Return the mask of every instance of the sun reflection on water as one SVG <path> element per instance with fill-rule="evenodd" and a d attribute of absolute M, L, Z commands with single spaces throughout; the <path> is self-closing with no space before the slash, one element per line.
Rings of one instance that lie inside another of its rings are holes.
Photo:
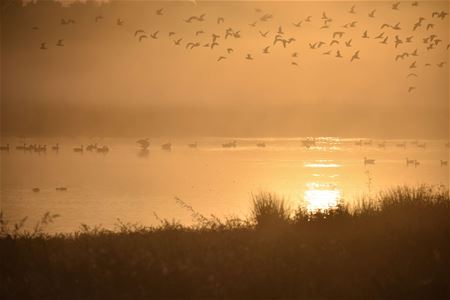
<path fill-rule="evenodd" d="M 308 183 L 307 186 L 308 189 L 304 192 L 304 198 L 306 201 L 308 211 L 312 212 L 320 210 L 325 210 L 337 206 L 339 201 L 341 198 L 341 192 L 334 184 L 330 184 L 318 183 L 314 182 L 312 183 Z"/>

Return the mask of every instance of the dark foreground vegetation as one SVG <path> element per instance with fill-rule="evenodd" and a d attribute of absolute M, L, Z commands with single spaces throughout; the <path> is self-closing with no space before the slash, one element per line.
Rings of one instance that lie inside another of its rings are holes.
<path fill-rule="evenodd" d="M 445 191 L 423 186 L 415 188 L 402 187 L 390 190 L 352 208 L 341 206 L 325 212 L 309 213 L 302 209 L 289 210 L 278 197 L 265 193 L 254 195 L 252 217 L 247 220 L 207 218 L 197 213 L 185 203 L 178 201 L 192 212 L 199 224 L 189 227 L 161 220 L 161 226 L 154 229 L 122 223 L 116 232 L 83 226 L 79 232 L 68 235 L 48 236 L 39 229 L 31 233 L 26 233 L 2 220 L 2 237 L 0 241 L 0 299 L 126 299 L 171 298 L 292 298 L 337 299 L 374 298 L 409 299 L 413 298 L 432 299 L 449 299 L 450 278 L 449 193 Z M 47 215 L 40 226 L 50 221 L 52 216 Z"/>

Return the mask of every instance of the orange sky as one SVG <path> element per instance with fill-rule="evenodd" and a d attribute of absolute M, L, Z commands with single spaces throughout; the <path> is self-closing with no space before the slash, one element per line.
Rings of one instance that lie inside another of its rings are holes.
<path fill-rule="evenodd" d="M 393 2 L 199 2 L 195 5 L 191 2 L 117 1 L 104 4 L 76 4 L 63 7 L 53 2 L 38 2 L 37 4 L 11 5 L 2 10 L 1 80 L 2 88 L 2 134 L 138 135 L 147 133 L 157 135 L 311 135 L 438 137 L 448 137 L 449 52 L 446 48 L 449 42 L 448 15 L 443 20 L 431 17 L 434 11 L 449 11 L 447 2 L 419 2 L 419 6 L 413 7 L 410 2 L 401 3 L 398 11 L 391 8 Z M 284 49 L 280 43 L 272 46 L 279 25 L 284 33 L 283 38 L 296 38 Z M 149 34 L 159 30 L 158 39 L 145 39 L 141 42 L 133 35 L 138 28 Z M 442 41 L 431 51 L 422 40 L 432 34 Z M 395 55 L 418 49 L 419 56 L 395 61 Z M 220 35 L 219 46 L 212 50 L 202 46 L 211 42 L 211 33 Z M 335 31 L 345 32 L 338 45 L 329 46 Z M 224 39 L 227 27 L 240 32 L 241 37 Z M 204 22 L 185 23 L 185 18 L 206 14 Z M 372 37 L 382 32 L 389 36 L 387 46 Z M 323 11 L 331 20 L 329 29 L 321 29 Z M 411 30 L 420 16 L 426 18 L 419 30 Z M 401 30 L 380 27 L 383 23 L 394 25 L 400 21 Z M 199 42 L 201 47 L 191 50 L 185 48 L 187 42 Z M 319 49 L 310 49 L 309 45 L 319 41 L 327 43 Z M 61 18 L 77 20 L 75 24 L 60 25 Z M 259 20 L 265 13 L 274 15 L 267 23 Z M 358 50 L 360 59 L 350 63 L 350 57 Z M 396 34 L 403 42 L 396 49 L 394 43 Z M 64 47 L 56 47 L 57 39 L 64 39 Z M 354 29 L 342 26 L 356 20 Z M 270 31 L 267 38 L 262 37 L 258 31 Z M 173 40 L 182 38 L 181 46 L 175 46 Z M 270 54 L 262 54 L 262 48 L 269 46 Z M 155 14 L 158 8 L 164 8 L 162 17 Z M 125 22 L 122 26 L 115 25 L 118 17 Z M 302 25 L 299 29 L 291 24 L 302 20 Z M 376 9 L 375 18 L 369 18 L 368 13 Z M 370 39 L 360 38 L 367 29 Z M 104 18 L 96 23 L 93 19 L 100 14 Z M 217 24 L 218 16 L 225 19 L 224 24 Z M 414 36 L 411 43 L 404 42 L 408 36 Z M 348 13 L 354 3 L 356 14 Z M 38 49 L 44 41 L 48 50 Z M 338 49 L 344 58 L 334 57 Z M 303 20 L 308 16 L 312 16 L 310 24 Z M 408 68 L 416 60 L 417 69 Z M 225 60 L 217 62 L 218 56 L 226 56 Z M 426 31 L 426 25 L 431 23 L 435 26 Z M 417 77 L 406 78 L 412 71 Z M 232 48 L 234 53 L 228 54 L 226 48 Z M 244 59 L 250 53 L 254 60 Z M 177 34 L 168 38 L 170 30 Z M 205 31 L 196 37 L 195 31 Z M 248 26 L 256 20 L 256 27 Z M 351 47 L 344 46 L 351 39 Z M 331 55 L 322 55 L 331 49 Z M 441 69 L 436 65 L 445 62 Z M 407 92 L 411 85 L 415 90 Z"/>

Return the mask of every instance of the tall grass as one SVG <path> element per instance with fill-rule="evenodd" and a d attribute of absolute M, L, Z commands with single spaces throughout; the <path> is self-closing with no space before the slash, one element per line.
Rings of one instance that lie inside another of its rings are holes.
<path fill-rule="evenodd" d="M 183 202 L 199 223 L 189 227 L 161 219 L 161 226 L 151 227 L 119 222 L 116 231 L 84 226 L 77 232 L 67 235 L 25 234 L 11 226 L 0 242 L 0 298 L 5 299 L 110 299 L 191 298 L 287 298 L 330 299 L 382 298 L 397 299 L 450 299 L 450 204 L 448 190 L 421 186 L 393 188 L 353 206 L 340 205 L 326 211 L 307 212 L 304 208 L 289 209 L 281 197 L 268 193 L 253 194 L 251 213 L 248 220 L 208 218 L 199 214 L 191 207 Z"/>

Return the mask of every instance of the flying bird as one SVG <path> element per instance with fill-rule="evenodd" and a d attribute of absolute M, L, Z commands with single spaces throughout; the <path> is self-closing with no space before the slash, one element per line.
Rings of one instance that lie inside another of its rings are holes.
<path fill-rule="evenodd" d="M 159 16 L 163 15 L 163 8 L 159 8 L 161 9 L 156 10 L 156 15 L 160 15 Z"/>
<path fill-rule="evenodd" d="M 151 37 L 151 38 L 155 39 L 159 38 L 157 36 L 159 32 L 160 31 L 156 31 L 150 35 Z"/>
<path fill-rule="evenodd" d="M 247 54 L 245 58 L 245 59 L 249 60 L 253 60 L 253 56 L 252 58 L 251 54 Z"/>
<path fill-rule="evenodd" d="M 116 23 L 118 26 L 122 26 L 124 22 L 122 19 L 117 19 Z"/>
<path fill-rule="evenodd" d="M 59 39 L 56 45 L 56 46 L 63 47 L 64 46 L 63 42 L 64 40 L 63 39 Z"/>
<path fill-rule="evenodd" d="M 353 14 L 357 13 L 355 11 L 355 5 L 353 5 L 349 11 L 349 13 Z"/>
<path fill-rule="evenodd" d="M 145 39 L 149 37 L 146 35 L 141 35 L 139 38 L 139 42 L 140 42 L 144 39 Z"/>
<path fill-rule="evenodd" d="M 351 59 L 351 62 L 356 59 L 360 59 L 359 54 L 360 51 L 359 50 L 355 52 Z"/>
<path fill-rule="evenodd" d="M 225 59 L 227 58 L 225 56 L 221 56 L 217 59 L 217 63 L 218 62 Z"/>
<path fill-rule="evenodd" d="M 293 23 L 292 22 L 293 26 L 297 27 L 301 27 L 303 21 L 300 21 L 296 23 Z"/>
<path fill-rule="evenodd" d="M 403 42 L 398 36 L 397 34 L 395 37 L 395 48 L 397 48 L 399 44 L 402 44 Z"/>
<path fill-rule="evenodd" d="M 46 50 L 47 49 L 45 41 L 44 43 L 41 43 L 40 49 L 42 50 Z"/>
<path fill-rule="evenodd" d="M 344 34 L 344 32 L 334 32 L 332 36 L 334 40 L 336 37 L 337 35 L 339 38 L 343 38 L 342 37 Z"/>
<path fill-rule="evenodd" d="M 342 58 L 342 56 L 339 50 L 337 50 L 336 55 L 335 57 L 338 58 Z"/>
<path fill-rule="evenodd" d="M 408 93 L 409 93 L 416 89 L 414 86 L 410 86 L 408 89 Z"/>
<path fill-rule="evenodd" d="M 224 21 L 225 21 L 223 17 L 218 17 L 217 22 L 217 24 L 224 23 Z"/>
<path fill-rule="evenodd" d="M 369 38 L 367 31 L 368 30 L 365 30 L 362 36 L 362 38 Z"/>
<path fill-rule="evenodd" d="M 104 18 L 100 15 L 95 17 L 95 21 L 96 23 L 102 19 Z"/>
<path fill-rule="evenodd" d="M 400 23 L 398 23 L 393 26 L 391 26 L 392 29 L 397 30 L 401 30 Z"/>
<path fill-rule="evenodd" d="M 267 37 L 267 36 L 269 32 L 269 31 L 262 33 L 264 32 L 260 31 L 259 32 L 262 37 Z"/>
<path fill-rule="evenodd" d="M 375 14 L 376 10 L 372 10 L 368 15 L 369 17 L 374 18 L 375 16 Z"/>
<path fill-rule="evenodd" d="M 398 10 L 398 8 L 400 4 L 400 2 L 395 2 L 397 3 L 392 4 L 392 9 L 394 10 Z"/>
<path fill-rule="evenodd" d="M 408 67 L 411 69 L 416 68 L 416 61 L 415 61 Z"/>
<path fill-rule="evenodd" d="M 134 36 L 138 36 L 136 35 L 141 34 L 145 33 L 145 31 L 140 29 L 138 30 L 136 30 Z"/>
<path fill-rule="evenodd" d="M 269 52 L 269 50 L 270 46 L 268 46 L 264 48 L 263 51 L 264 54 L 268 54 Z"/>
<path fill-rule="evenodd" d="M 384 36 L 384 32 L 382 32 L 382 33 L 375 37 L 374 39 L 382 39 Z"/>
<path fill-rule="evenodd" d="M 179 46 L 182 40 L 182 38 L 181 38 L 177 40 L 174 40 L 174 44 L 178 46 L 178 44 Z"/>

